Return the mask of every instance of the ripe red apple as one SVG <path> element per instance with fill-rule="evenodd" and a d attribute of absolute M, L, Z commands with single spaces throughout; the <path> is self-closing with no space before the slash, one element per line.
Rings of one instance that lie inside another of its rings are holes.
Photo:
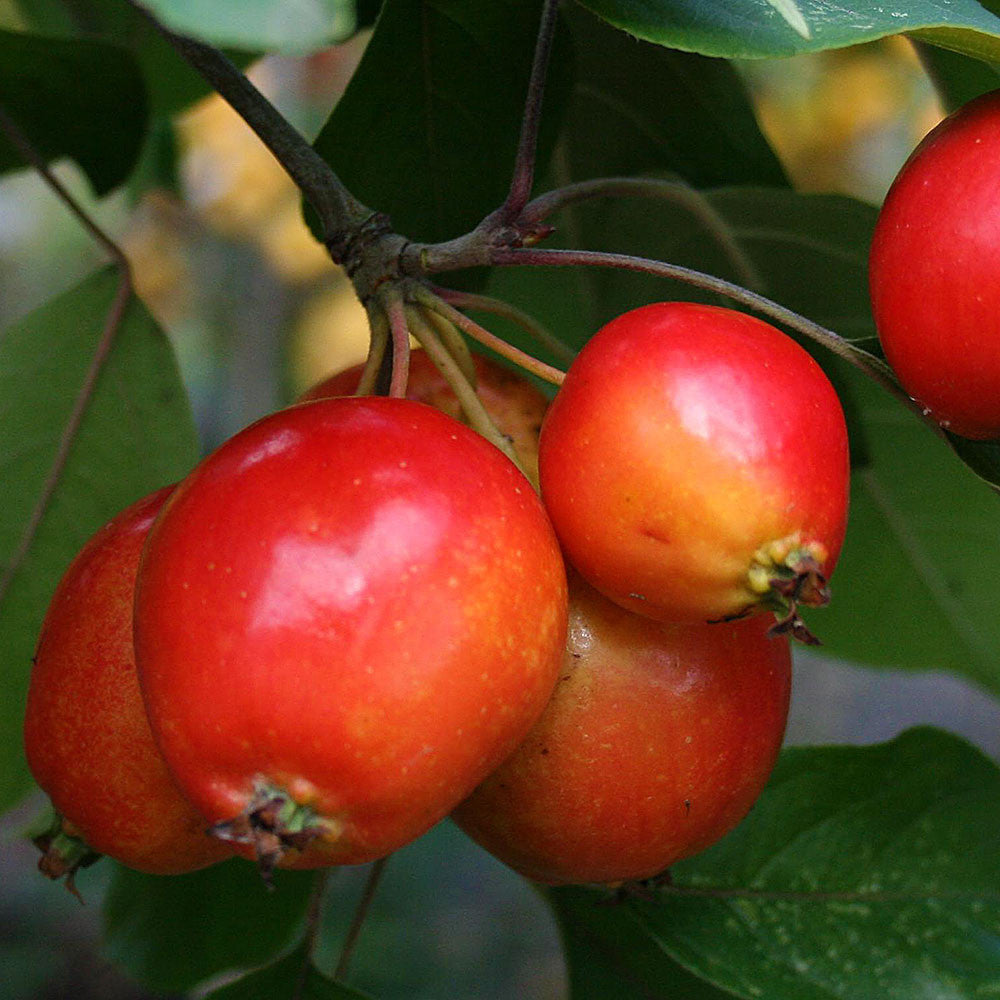
<path fill-rule="evenodd" d="M 55 591 L 42 626 L 29 687 L 24 728 L 25 749 L 31 771 L 61 817 L 60 826 L 43 838 L 42 870 L 54 877 L 71 873 L 88 852 L 105 853 L 133 869 L 168 875 L 198 869 L 232 854 L 206 833 L 207 821 L 182 797 L 153 741 L 136 677 L 132 625 L 133 593 L 141 549 L 154 518 L 172 490 L 168 487 L 136 502 L 97 532 L 74 559 Z"/>
<path fill-rule="evenodd" d="M 885 199 L 874 231 L 869 264 L 871 300 L 878 335 L 888 360 L 908 393 L 925 407 L 943 427 L 970 439 L 1000 438 L 1000 144 L 1000 90 L 973 100 L 943 121 L 925 137 L 902 168 Z"/>
<path fill-rule="evenodd" d="M 791 662 L 787 638 L 767 636 L 765 622 L 758 618 L 716 625 L 659 623 L 621 609 L 579 580 L 571 583 L 570 624 L 560 681 L 546 710 L 523 744 L 452 814 L 460 826 L 482 846 L 525 876 L 548 884 L 607 883 L 648 878 L 717 841 L 743 818 L 765 785 L 780 747 L 788 710 Z"/>
<path fill-rule="evenodd" d="M 818 365 L 797 343 L 763 321 L 733 310 L 674 301 L 646 306 L 621 315 L 596 333 L 574 362 L 544 420 L 540 443 L 541 495 L 569 560 L 592 585 L 621 606 L 659 620 L 704 621 L 736 616 L 764 607 L 780 611 L 784 626 L 808 639 L 795 613 L 797 604 L 821 604 L 845 534 L 849 484 L 849 466 L 846 425 L 836 392 Z"/>
<path fill-rule="evenodd" d="M 426 405 L 402 399 L 344 397 L 307 403 L 270 415 L 226 442 L 180 485 L 150 534 L 137 587 L 135 650 L 152 730 L 180 786 L 225 835 L 267 865 L 277 862 L 302 867 L 360 863 L 383 856 L 418 836 L 443 816 L 516 747 L 543 709 L 557 677 L 566 626 L 566 582 L 558 545 L 537 495 L 512 463 L 478 434 Z"/>

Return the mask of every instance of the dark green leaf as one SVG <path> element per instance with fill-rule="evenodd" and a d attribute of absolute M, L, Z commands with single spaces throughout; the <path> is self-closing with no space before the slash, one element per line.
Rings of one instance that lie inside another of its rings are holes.
<path fill-rule="evenodd" d="M 980 441 L 975 441 L 958 436 L 949 432 L 945 432 L 946 438 L 957 455 L 979 475 L 990 484 L 1000 484 L 1000 441 L 996 440 Z"/>
<path fill-rule="evenodd" d="M 594 892 L 582 891 L 579 904 L 574 897 L 575 890 L 559 890 L 555 895 L 569 979 L 571 1000 L 606 1000 L 611 997 L 624 996 L 653 1000 L 731 1000 L 732 995 L 695 976 L 672 959 L 628 910 L 615 903 L 606 895 L 602 898 Z"/>
<path fill-rule="evenodd" d="M 382 5 L 382 0 L 356 0 L 356 16 L 357 24 L 359 28 L 371 26 L 375 21 Z"/>
<path fill-rule="evenodd" d="M 650 901 L 631 900 L 602 918 L 594 913 L 600 894 L 577 888 L 550 893 L 564 927 L 579 925 L 609 947 L 636 934 L 645 939 L 644 973 L 651 977 L 657 950 L 671 959 L 663 975 L 672 975 L 674 961 L 736 996 L 788 1000 L 912 1000 L 916 997 L 985 998 L 993 995 L 1000 977 L 1000 778 L 995 765 L 959 738 L 924 728 L 877 747 L 786 750 L 767 789 L 744 824 L 712 849 L 672 869 L 675 884 Z M 599 962 L 597 946 L 591 950 L 591 962 Z"/>
<path fill-rule="evenodd" d="M 207 995 L 206 1000 L 274 1000 L 285 997 L 294 997 L 298 1000 L 366 1000 L 367 995 L 335 982 L 320 973 L 301 950 L 297 950 L 273 965 L 259 970 Z"/>
<path fill-rule="evenodd" d="M 1000 558 L 1000 499 L 987 485 L 973 477 L 943 440 L 899 402 L 852 371 L 847 373 L 866 428 L 871 460 L 854 474 L 848 536 L 833 582 L 834 597 L 829 607 L 811 616 L 812 626 L 830 651 L 866 664 L 947 670 L 965 675 L 1000 695 L 1000 621 L 996 614 L 1000 586 L 994 565 Z"/>
<path fill-rule="evenodd" d="M 131 53 L 142 74 L 152 111 L 158 115 L 169 116 L 210 92 L 210 87 L 204 79 L 178 55 L 147 18 L 122 0 L 76 0 L 70 5 L 60 0 L 14 0 L 28 30 L 44 35 L 74 40 L 90 39 L 111 42 Z M 248 53 L 229 50 L 226 54 L 239 66 L 245 66 L 250 60 Z"/>
<path fill-rule="evenodd" d="M 775 57 L 846 46 L 906 32 L 933 43 L 985 59 L 1000 59 L 1000 20 L 974 0 L 956 0 L 945 5 L 934 0 L 897 0 L 889 5 L 863 1 L 838 7 L 821 0 L 731 0 L 725 4 L 704 0 L 682 3 L 675 0 L 580 0 L 586 6 L 616 26 L 645 39 L 675 48 L 731 58 Z"/>
<path fill-rule="evenodd" d="M 1000 87 L 1000 70 L 996 65 L 938 47 L 917 42 L 916 50 L 946 109 L 952 111 L 979 95 Z"/>
<path fill-rule="evenodd" d="M 653 172 L 675 172 L 697 187 L 731 184 L 784 185 L 787 181 L 782 167 L 760 131 L 742 81 L 727 61 L 667 49 L 635 40 L 575 6 L 569 9 L 568 18 L 572 31 L 577 70 L 564 134 L 569 180 Z"/>
<path fill-rule="evenodd" d="M 277 871 L 274 875 L 275 890 L 268 892 L 254 864 L 237 859 L 185 876 L 150 876 L 118 867 L 103 905 L 106 955 L 126 968 L 137 979 L 155 990 L 181 992 L 218 973 L 256 967 L 285 950 L 300 931 L 314 879 L 313 873 Z"/>
<path fill-rule="evenodd" d="M 147 123 L 147 100 L 142 78 L 131 56 L 119 46 L 97 41 L 53 39 L 0 30 L 0 103 L 47 162 L 65 156 L 74 159 L 87 175 L 97 194 L 104 194 L 121 184 L 131 171 L 139 155 Z M 0 132 L 0 171 L 22 168 L 28 164 Z"/>
<path fill-rule="evenodd" d="M 53 588 L 74 554 L 97 528 L 127 504 L 185 474 L 197 458 L 197 444 L 188 404 L 169 343 L 140 303 L 133 298 L 91 396 L 65 466 L 25 556 L 0 601 L 0 646 L 4 685 L 0 706 L 0 806 L 7 806 L 29 787 L 20 734 L 26 685 L 37 633 Z M 117 290 L 118 276 L 113 269 L 103 270 L 0 334 L 0 567 L 6 567 L 19 548 L 42 492 Z"/>
<path fill-rule="evenodd" d="M 314 144 L 349 189 L 366 204 L 390 215 L 396 229 L 414 239 L 433 242 L 462 234 L 503 201 L 509 186 L 540 12 L 538 0 L 387 0 L 358 71 Z M 566 61 L 557 48 L 550 71 L 541 141 L 543 165 L 566 90 Z"/>
<path fill-rule="evenodd" d="M 316 50 L 346 38 L 353 32 L 355 24 L 354 0 L 299 0 L 293 5 L 276 4 L 271 0 L 146 0 L 145 6 L 166 25 L 175 31 L 218 45 L 243 49 L 298 53 Z"/>
<path fill-rule="evenodd" d="M 155 189 L 177 192 L 179 183 L 178 170 L 178 145 L 173 122 L 166 116 L 157 116 L 152 119 L 149 134 L 141 156 L 126 188 L 132 202 L 137 201 L 148 190 Z"/>

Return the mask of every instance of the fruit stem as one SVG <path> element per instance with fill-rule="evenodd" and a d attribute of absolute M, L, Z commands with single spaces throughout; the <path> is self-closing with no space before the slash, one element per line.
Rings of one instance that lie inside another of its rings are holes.
<path fill-rule="evenodd" d="M 404 309 L 402 297 L 392 285 L 386 287 L 384 297 L 391 332 L 392 348 L 392 369 L 388 395 L 397 398 L 405 398 L 409 375 L 410 349 L 410 331 Z"/>
<path fill-rule="evenodd" d="M 561 385 L 565 377 L 565 373 L 536 359 L 506 342 L 484 328 L 429 290 L 420 285 L 414 285 L 413 298 L 430 311 L 443 317 L 471 337 L 503 357 L 541 379 L 557 386 Z"/>
<path fill-rule="evenodd" d="M 363 892 L 353 917 L 351 925 L 347 933 L 334 974 L 334 980 L 343 980 L 348 970 L 359 937 L 387 863 L 388 857 L 376 860 L 372 865 Z"/>
<path fill-rule="evenodd" d="M 478 380 L 478 376 L 472 355 L 466 342 L 453 321 L 432 310 L 424 313 L 425 317 L 432 323 L 443 343 L 470 384 L 475 388 Z M 421 286 L 417 286 L 410 289 L 410 298 L 422 298 Z"/>
<path fill-rule="evenodd" d="M 407 306 L 406 313 L 410 327 L 414 335 L 455 393 L 471 427 L 497 447 L 524 472 L 523 468 L 510 442 L 496 427 L 475 391 L 443 343 L 423 310 L 418 306 Z"/>
<path fill-rule="evenodd" d="M 723 295 L 760 312 L 819 343 L 872 378 L 916 412 L 926 419 L 919 404 L 906 394 L 885 362 L 830 330 L 755 292 L 721 278 L 678 265 L 646 258 L 602 251 L 496 247 L 489 250 L 487 264 L 499 266 L 599 266 L 634 271 L 676 280 Z M 452 261 L 443 269 L 452 269 Z"/>
<path fill-rule="evenodd" d="M 368 310 L 370 333 L 369 349 L 355 395 L 362 396 L 371 395 L 375 389 L 388 342 L 389 332 L 389 322 L 381 303 L 369 305 Z"/>
<path fill-rule="evenodd" d="M 430 291 L 446 303 L 460 309 L 470 309 L 488 312 L 517 324 L 539 344 L 561 360 L 568 364 L 574 360 L 577 352 L 561 340 L 532 315 L 508 302 L 488 296 L 440 287 L 433 287 Z"/>
<path fill-rule="evenodd" d="M 331 869 L 327 868 L 316 872 L 312 890 L 309 901 L 301 948 L 303 960 L 290 1000 L 301 1000 L 313 966 L 313 959 L 319 932 L 325 895 L 329 884 Z"/>

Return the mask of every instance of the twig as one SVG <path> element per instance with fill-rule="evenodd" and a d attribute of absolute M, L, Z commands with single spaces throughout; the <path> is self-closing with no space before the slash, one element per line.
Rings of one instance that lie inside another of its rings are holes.
<path fill-rule="evenodd" d="M 109 355 L 131 299 L 133 291 L 130 268 L 124 253 L 49 170 L 44 159 L 6 110 L 0 105 L 0 130 L 28 163 L 35 168 L 49 186 L 96 241 L 108 252 L 119 272 L 119 284 L 108 312 L 102 332 L 62 433 L 56 453 L 18 544 L 0 575 L 0 602 L 5 598 L 16 575 L 28 554 L 59 483 L 105 362 Z"/>
<path fill-rule="evenodd" d="M 701 223 L 723 251 L 736 271 L 740 282 L 751 289 L 761 289 L 763 284 L 757 269 L 734 237 L 732 229 L 728 222 L 715 208 L 703 193 L 684 182 L 660 178 L 636 177 L 612 177 L 594 179 L 567 185 L 547 192 L 527 204 L 517 221 L 519 226 L 532 229 L 554 212 L 571 205 L 596 198 L 615 197 L 640 197 L 661 199 L 678 205 L 687 211 Z"/>
<path fill-rule="evenodd" d="M 508 302 L 488 296 L 440 287 L 430 289 L 443 301 L 460 309 L 472 309 L 491 313 L 514 322 L 529 334 L 537 343 L 568 364 L 576 358 L 576 352 L 530 314 Z"/>
<path fill-rule="evenodd" d="M 342 255 L 349 239 L 374 213 L 356 199 L 344 186 L 331 167 L 232 62 L 215 48 L 174 32 L 162 24 L 136 0 L 128 0 L 131 6 L 144 15 L 184 59 L 191 64 L 238 113 L 268 148 L 302 192 L 319 217 L 329 247 L 334 256 Z"/>
<path fill-rule="evenodd" d="M 334 974 L 334 980 L 342 980 L 346 976 L 355 947 L 361 931 L 385 868 L 388 858 L 383 858 L 374 862 L 372 866 L 360 900 L 354 914 L 351 925 L 347 933 L 341 953 Z"/>
<path fill-rule="evenodd" d="M 125 271 L 129 270 L 128 261 L 123 251 L 86 211 L 59 180 L 49 169 L 43 156 L 39 153 L 21 128 L 1 103 L 0 105 L 0 130 L 22 158 L 40 174 L 46 183 L 62 201 L 96 242 L 100 244 L 119 267 Z"/>
<path fill-rule="evenodd" d="M 417 301 L 431 311 L 442 316 L 475 340 L 545 381 L 555 385 L 561 385 L 565 377 L 565 373 L 530 356 L 490 332 L 422 286 L 417 286 L 413 294 Z"/>
<path fill-rule="evenodd" d="M 517 219 L 528 200 L 533 184 L 537 143 L 546 76 L 557 20 L 559 0 L 544 0 L 528 88 L 511 185 L 505 202 L 480 225 L 485 228 L 508 225 Z"/>

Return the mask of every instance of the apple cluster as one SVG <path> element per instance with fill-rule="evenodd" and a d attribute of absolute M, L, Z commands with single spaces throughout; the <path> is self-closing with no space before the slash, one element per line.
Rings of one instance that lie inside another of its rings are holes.
<path fill-rule="evenodd" d="M 718 839 L 745 815 L 765 784 L 783 737 L 790 687 L 789 635 L 810 638 L 797 607 L 823 602 L 845 529 L 848 474 L 847 437 L 838 398 L 816 362 L 791 339 L 759 320 L 731 310 L 677 302 L 636 308 L 599 331 L 575 361 L 551 406 L 526 380 L 480 358 L 476 363 L 480 396 L 542 492 L 494 446 L 461 422 L 456 399 L 422 351 L 413 355 L 407 399 L 354 396 L 359 370 L 343 373 L 229 439 L 182 480 L 135 503 L 99 531 L 76 557 L 55 592 L 39 638 L 24 726 L 28 764 L 55 806 L 57 821 L 40 839 L 43 871 L 58 877 L 104 853 L 145 872 L 182 873 L 240 853 L 264 870 L 358 864 L 386 856 L 450 813 L 473 838 L 520 873 L 549 884 L 648 879 Z"/>

